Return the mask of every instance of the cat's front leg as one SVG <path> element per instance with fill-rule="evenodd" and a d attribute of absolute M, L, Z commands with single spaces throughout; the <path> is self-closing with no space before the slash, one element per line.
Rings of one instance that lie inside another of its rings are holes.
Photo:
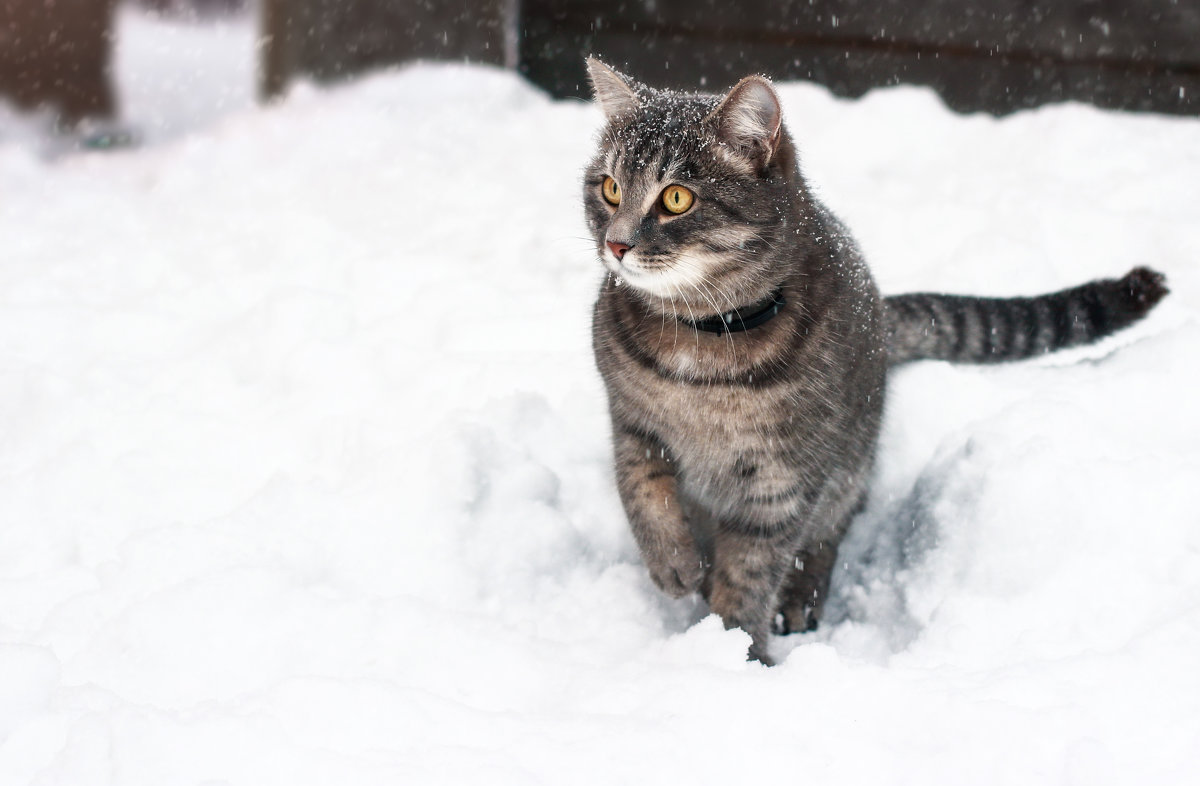
<path fill-rule="evenodd" d="M 788 526 L 762 527 L 740 523 L 722 522 L 715 536 L 715 555 L 709 595 L 710 609 L 721 617 L 727 628 L 737 627 L 747 632 L 752 640 L 749 657 L 769 665 L 773 663 L 766 651 L 777 606 L 792 560 L 792 534 Z"/>
<path fill-rule="evenodd" d="M 678 497 L 674 462 L 660 442 L 631 428 L 618 428 L 614 438 L 616 475 L 619 493 L 644 562 L 654 583 L 668 595 L 678 598 L 699 591 L 706 573 L 704 560 L 691 531 Z"/>
<path fill-rule="evenodd" d="M 779 613 L 781 620 L 777 632 L 784 634 L 815 630 L 820 620 L 827 597 L 838 548 L 836 539 L 813 543 L 798 550 L 781 594 Z"/>

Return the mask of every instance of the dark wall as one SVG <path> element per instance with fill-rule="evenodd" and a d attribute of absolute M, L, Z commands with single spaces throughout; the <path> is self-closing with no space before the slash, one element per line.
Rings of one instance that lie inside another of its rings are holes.
<path fill-rule="evenodd" d="M 294 75 L 304 75 L 323 81 L 332 81 L 373 68 L 420 59 L 466 60 L 503 65 L 515 65 L 515 0 L 474 0 L 468 3 L 440 0 L 262 0 L 263 28 L 266 38 L 260 92 L 265 96 L 277 95 Z"/>
<path fill-rule="evenodd" d="M 765 73 L 777 79 L 811 79 L 841 95 L 856 96 L 873 87 L 900 82 L 931 85 L 956 109 L 1001 112 L 1072 98 L 1118 108 L 1200 115 L 1200 0 L 641 0 L 263 0 L 262 93 L 273 96 L 298 73 L 328 81 L 389 64 L 421 59 L 463 59 L 515 67 L 556 96 L 587 95 L 582 56 L 593 53 L 651 83 L 690 89 L 722 89 L 749 72 Z M 23 106 L 56 105 L 66 121 L 113 114 L 116 102 L 109 76 L 115 0 L 0 0 L 0 93 Z"/>
<path fill-rule="evenodd" d="M 64 122 L 70 123 L 89 116 L 107 117 L 115 113 L 116 101 L 110 78 L 111 45 L 116 0 L 0 0 L 0 97 L 6 97 L 23 107 L 51 106 L 57 108 Z"/>
<path fill-rule="evenodd" d="M 295 73 L 328 80 L 387 64 L 419 59 L 465 59 L 513 66 L 558 97 L 587 95 L 582 56 L 593 53 L 655 85 L 718 90 L 755 71 L 780 79 L 809 79 L 826 85 L 839 95 L 857 96 L 874 87 L 902 82 L 933 86 L 951 107 L 965 111 L 984 110 L 999 114 L 1052 101 L 1074 99 L 1117 108 L 1200 115 L 1200 0 L 675 0 L 482 0 L 472 3 L 443 0 L 265 0 L 264 94 L 276 94 Z"/>
<path fill-rule="evenodd" d="M 587 95 L 581 56 L 591 52 L 651 83 L 689 89 L 720 89 L 751 72 L 765 73 L 777 79 L 809 79 L 827 85 L 838 95 L 857 96 L 873 87 L 901 82 L 933 86 L 950 106 L 963 111 L 984 110 L 999 114 L 1048 102 L 1074 98 L 1107 107 L 1200 115 L 1200 0 L 752 0 L 522 0 L 520 70 L 556 96 Z"/>

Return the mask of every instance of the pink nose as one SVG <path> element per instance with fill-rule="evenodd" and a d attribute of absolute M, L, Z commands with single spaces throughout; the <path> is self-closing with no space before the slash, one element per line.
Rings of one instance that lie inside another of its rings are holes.
<path fill-rule="evenodd" d="M 607 246 L 618 260 L 621 260 L 630 247 L 628 244 L 610 241 L 606 241 Z"/>

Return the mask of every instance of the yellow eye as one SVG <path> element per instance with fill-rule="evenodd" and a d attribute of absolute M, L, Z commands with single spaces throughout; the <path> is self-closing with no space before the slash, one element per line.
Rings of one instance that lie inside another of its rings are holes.
<path fill-rule="evenodd" d="M 602 194 L 605 200 L 613 205 L 619 205 L 621 200 L 621 193 L 620 188 L 613 178 L 605 176 L 602 186 Z"/>
<path fill-rule="evenodd" d="M 673 214 L 681 214 L 687 211 L 692 205 L 694 201 L 694 196 L 692 192 L 681 186 L 673 185 L 666 188 L 662 194 L 662 203 L 664 208 L 669 212 Z"/>

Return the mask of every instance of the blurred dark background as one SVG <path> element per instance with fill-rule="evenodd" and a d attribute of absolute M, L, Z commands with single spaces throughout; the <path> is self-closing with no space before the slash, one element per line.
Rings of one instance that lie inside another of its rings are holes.
<path fill-rule="evenodd" d="M 760 72 L 779 80 L 804 79 L 824 84 L 840 96 L 859 96 L 873 87 L 903 83 L 929 85 L 955 110 L 1002 114 L 1052 101 L 1080 100 L 1108 108 L 1200 115 L 1200 0 L 740 0 L 474 0 L 127 0 L 169 14 L 197 16 L 236 13 L 256 13 L 262 34 L 259 69 L 261 97 L 278 96 L 297 76 L 332 82 L 368 70 L 420 59 L 471 61 L 515 69 L 557 97 L 587 95 L 582 56 L 592 53 L 652 84 L 719 91 L 747 73 Z M 0 94 L 22 106 L 55 105 L 65 121 L 112 115 L 117 110 L 109 77 L 115 0 L 0 0 Z"/>

